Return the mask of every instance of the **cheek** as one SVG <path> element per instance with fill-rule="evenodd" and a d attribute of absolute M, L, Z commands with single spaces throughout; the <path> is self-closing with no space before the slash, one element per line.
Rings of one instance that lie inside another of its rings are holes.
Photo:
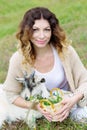
<path fill-rule="evenodd" d="M 48 35 L 47 39 L 48 37 L 48 41 L 50 41 L 51 37 L 51 35 L 52 34 Z"/>
<path fill-rule="evenodd" d="M 32 35 L 32 39 L 35 39 L 38 35 L 39 37 L 39 33 L 35 33 Z"/>
<path fill-rule="evenodd" d="M 44 34 L 43 35 L 48 38 L 51 38 L 52 34 L 52 32 L 44 32 Z M 35 39 L 41 35 L 39 34 L 41 33 L 37 32 L 32 35 L 32 39 Z"/>
<path fill-rule="evenodd" d="M 48 32 L 44 33 L 44 36 L 48 38 L 51 38 L 51 32 Z"/>
<path fill-rule="evenodd" d="M 51 31 L 48 35 L 49 39 L 50 39 L 52 35 Z"/>

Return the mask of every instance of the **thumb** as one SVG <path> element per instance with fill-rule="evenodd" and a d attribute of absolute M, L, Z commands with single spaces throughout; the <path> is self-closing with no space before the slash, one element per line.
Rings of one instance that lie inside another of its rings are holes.
<path fill-rule="evenodd" d="M 64 98 L 61 102 L 61 104 L 66 104 L 66 100 Z"/>

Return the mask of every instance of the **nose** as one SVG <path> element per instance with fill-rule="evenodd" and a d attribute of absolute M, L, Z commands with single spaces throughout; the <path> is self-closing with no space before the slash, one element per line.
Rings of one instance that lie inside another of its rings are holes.
<path fill-rule="evenodd" d="M 45 37 L 44 31 L 40 31 L 39 37 L 42 39 Z"/>
<path fill-rule="evenodd" d="M 28 101 L 30 99 L 28 97 L 24 97 L 26 98 L 24 99 Z"/>

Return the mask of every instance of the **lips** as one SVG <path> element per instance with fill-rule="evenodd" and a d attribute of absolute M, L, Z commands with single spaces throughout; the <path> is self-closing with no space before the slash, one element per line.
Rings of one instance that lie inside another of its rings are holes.
<path fill-rule="evenodd" d="M 47 41 L 38 40 L 36 41 L 40 44 L 43 44 Z"/>

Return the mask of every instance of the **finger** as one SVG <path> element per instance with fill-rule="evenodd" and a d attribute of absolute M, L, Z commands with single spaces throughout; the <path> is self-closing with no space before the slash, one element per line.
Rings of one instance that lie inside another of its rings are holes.
<path fill-rule="evenodd" d="M 52 121 L 52 117 L 53 118 L 51 114 L 47 112 L 43 112 L 42 114 L 48 121 Z"/>
<path fill-rule="evenodd" d="M 63 107 L 63 108 L 59 110 L 56 112 L 55 112 L 54 116 L 59 115 L 60 115 L 69 108 L 67 108 L 67 105 L 66 105 L 64 106 Z"/>
<path fill-rule="evenodd" d="M 48 117 L 48 120 L 52 120 L 52 115 L 48 112 L 44 110 L 41 108 L 38 110 L 41 112 L 43 116 Z"/>
<path fill-rule="evenodd" d="M 42 113 L 44 110 L 38 105 L 37 104 L 37 109 Z"/>
<path fill-rule="evenodd" d="M 65 116 L 67 112 L 68 114 L 68 110 L 65 110 L 63 113 L 55 115 L 54 118 L 59 121 L 63 119 Z"/>
<path fill-rule="evenodd" d="M 52 121 L 52 117 L 50 117 L 46 115 L 43 116 L 50 122 Z"/>
<path fill-rule="evenodd" d="M 61 104 L 66 104 L 66 100 L 64 98 L 61 102 Z"/>
<path fill-rule="evenodd" d="M 38 109 L 41 113 L 45 114 L 50 115 L 50 112 L 47 110 L 45 110 L 39 106 L 38 105 Z"/>
<path fill-rule="evenodd" d="M 45 118 L 50 122 L 53 121 L 49 118 Z"/>
<path fill-rule="evenodd" d="M 69 115 L 69 112 L 67 112 L 61 119 L 60 117 L 60 122 L 61 122 L 66 119 Z"/>
<path fill-rule="evenodd" d="M 46 115 L 50 115 L 51 114 L 47 111 L 41 108 L 39 110 L 42 114 Z"/>

